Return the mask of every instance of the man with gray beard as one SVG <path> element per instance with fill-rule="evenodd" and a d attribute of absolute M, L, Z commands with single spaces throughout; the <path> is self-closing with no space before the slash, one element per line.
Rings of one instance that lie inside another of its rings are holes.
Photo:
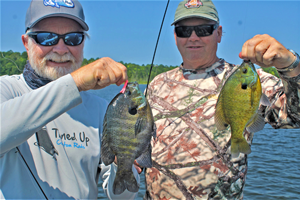
<path fill-rule="evenodd" d="M 112 185 L 117 167 L 115 164 L 106 167 L 100 164 L 100 148 L 102 124 L 108 102 L 103 99 L 85 91 L 92 89 L 100 89 L 112 84 L 120 85 L 127 80 L 126 66 L 109 58 L 102 58 L 82 67 L 84 42 L 89 28 L 85 21 L 83 9 L 80 3 L 76 0 L 60 1 L 33 0 L 27 11 L 25 23 L 25 30 L 26 34 L 22 35 L 22 40 L 28 54 L 28 61 L 21 75 L 6 76 L 0 77 L 1 97 L 0 178 L 0 199 L 96 199 L 98 194 L 97 182 L 99 174 L 105 179 L 103 185 L 106 195 L 111 199 L 134 199 L 136 194 L 126 191 L 120 195 L 115 196 L 112 192 Z M 133 166 L 133 171 L 138 182 L 141 169 Z"/>

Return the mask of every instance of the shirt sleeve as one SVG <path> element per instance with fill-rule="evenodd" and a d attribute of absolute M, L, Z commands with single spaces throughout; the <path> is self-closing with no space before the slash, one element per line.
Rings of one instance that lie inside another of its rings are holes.
<path fill-rule="evenodd" d="M 127 190 L 125 190 L 122 194 L 118 195 L 114 195 L 113 192 L 112 187 L 113 189 L 113 184 L 116 174 L 117 169 L 117 165 L 113 163 L 110 165 L 106 166 L 103 164 L 101 164 L 101 171 L 100 176 L 103 181 L 103 185 L 102 186 L 105 193 L 107 197 L 111 200 L 124 199 L 129 200 L 133 200 L 138 194 L 138 192 L 134 193 L 130 192 Z M 140 184 L 140 177 L 137 171 L 134 166 L 132 166 L 132 170 L 134 175 L 136 179 L 138 184 Z"/>
<path fill-rule="evenodd" d="M 274 128 L 278 129 L 279 128 L 291 129 L 296 128 L 300 128 L 300 75 L 293 77 L 288 77 L 283 75 L 279 73 L 280 79 L 270 74 L 265 72 L 259 68 L 258 73 L 261 79 L 262 87 L 263 91 L 268 97 L 272 105 L 268 107 L 262 106 L 260 108 L 263 112 L 265 116 L 265 120 Z"/>
<path fill-rule="evenodd" d="M 26 141 L 34 133 L 38 131 L 49 122 L 53 120 L 65 112 L 74 107 L 82 102 L 81 96 L 71 75 L 67 75 L 42 87 L 24 94 L 15 94 L 19 91 L 13 89 L 20 87 L 16 81 L 12 83 L 9 80 L 1 79 L 0 83 L 1 91 L 1 120 L 0 155 L 1 158 L 8 151 Z M 6 78 L 12 78 L 11 76 Z"/>

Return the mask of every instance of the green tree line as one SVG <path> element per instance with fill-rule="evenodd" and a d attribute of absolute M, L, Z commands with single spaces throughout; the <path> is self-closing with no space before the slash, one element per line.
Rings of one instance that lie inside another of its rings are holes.
<path fill-rule="evenodd" d="M 28 59 L 27 52 L 25 51 L 22 53 L 17 52 L 13 52 L 11 49 L 10 51 L 4 52 L 0 52 L 0 75 L 6 75 L 21 74 Z M 121 63 L 127 67 L 127 72 L 129 80 L 130 81 L 136 81 L 140 84 L 146 84 L 148 79 L 148 75 L 150 70 L 151 65 L 150 64 L 144 65 L 140 65 L 132 63 L 125 63 L 121 61 L 119 62 Z M 178 66 L 156 65 L 154 65 L 151 73 L 151 77 L 150 81 L 157 75 L 163 72 L 173 69 Z M 92 58 L 88 59 L 84 58 L 82 64 L 82 66 L 86 65 L 100 58 Z"/>
<path fill-rule="evenodd" d="M 3 52 L 0 51 L 0 75 L 9 75 L 18 74 L 22 73 L 23 70 L 27 60 L 28 56 L 26 51 L 22 52 L 24 53 L 14 52 L 10 50 L 11 51 Z"/>
<path fill-rule="evenodd" d="M 0 75 L 6 75 L 21 74 L 28 59 L 27 52 L 25 51 L 21 53 L 19 52 L 14 52 L 11 50 L 6 52 L 0 52 Z M 125 63 L 121 61 L 119 62 L 127 67 L 127 72 L 130 83 L 132 81 L 136 81 L 140 84 L 146 84 L 147 82 L 151 65 L 150 64 L 144 65 L 145 64 L 140 65 L 132 63 Z M 152 69 L 151 74 L 150 81 L 157 75 L 172 69 L 176 68 L 178 66 L 169 66 L 160 64 L 162 65 L 154 65 Z M 276 76 L 279 77 L 277 70 L 273 66 L 268 68 L 263 68 L 263 70 Z M 86 65 L 98 59 L 91 58 L 89 59 L 83 58 L 82 66 Z"/>

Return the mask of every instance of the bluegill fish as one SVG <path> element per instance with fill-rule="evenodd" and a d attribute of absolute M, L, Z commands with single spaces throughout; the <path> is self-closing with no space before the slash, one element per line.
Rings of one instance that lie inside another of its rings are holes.
<path fill-rule="evenodd" d="M 152 137 L 156 137 L 156 130 L 151 109 L 147 100 L 141 91 L 137 82 L 133 82 L 124 87 L 127 89 L 115 96 L 108 106 L 105 116 L 103 126 L 103 133 L 101 149 L 101 158 L 104 164 L 107 165 L 111 164 L 117 156 L 117 163 L 118 167 L 113 185 L 113 194 L 121 194 L 126 189 L 131 192 L 137 192 L 139 188 L 132 171 L 132 166 L 135 159 L 140 166 L 149 168 L 152 167 L 151 152 L 152 150 L 150 142 Z"/>
<path fill-rule="evenodd" d="M 232 158 L 238 157 L 240 153 L 248 154 L 251 153 L 250 147 L 243 135 L 245 128 L 250 132 L 256 132 L 263 129 L 265 124 L 264 119 L 258 112 L 259 104 L 270 105 L 268 98 L 262 92 L 260 79 L 253 64 L 249 60 L 249 62 L 244 61 L 230 76 L 226 81 L 219 95 L 218 100 L 216 105 L 215 122 L 218 130 L 225 130 L 229 124 L 230 125 L 231 131 L 231 152 Z"/>

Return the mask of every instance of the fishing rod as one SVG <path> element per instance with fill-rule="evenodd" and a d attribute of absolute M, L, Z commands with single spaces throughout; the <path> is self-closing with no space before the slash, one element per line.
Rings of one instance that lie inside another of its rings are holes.
<path fill-rule="evenodd" d="M 145 95 L 146 98 L 147 96 L 148 86 L 149 84 L 151 73 L 153 66 L 155 56 L 159 40 L 160 36 L 164 21 L 168 7 L 170 0 L 168 0 L 165 10 L 164 15 L 162 20 L 161 25 L 158 36 L 154 52 L 152 60 L 151 65 L 149 72 L 146 88 Z M 176 119 L 169 123 L 169 125 L 165 127 L 162 131 L 160 135 L 162 134 L 164 130 L 178 119 L 188 113 L 192 111 L 189 111 L 185 113 Z"/>
<path fill-rule="evenodd" d="M 23 71 L 21 70 L 20 70 L 17 64 L 12 60 L 8 58 L 6 58 L 3 54 L 3 52 L 1 52 L 3 58 L 8 60 L 14 63 L 17 68 L 21 73 Z"/>
<path fill-rule="evenodd" d="M 151 73 L 153 66 L 155 56 L 159 40 L 160 36 L 164 21 L 168 7 L 169 3 L 170 0 L 168 0 L 165 10 L 161 25 L 157 40 L 153 56 L 151 65 L 148 77 L 148 79 L 146 87 L 145 97 L 147 96 L 147 92 L 150 79 Z"/>
<path fill-rule="evenodd" d="M 32 176 L 40 189 L 46 200 L 48 200 L 48 199 L 47 195 L 46 195 L 38 181 L 34 175 L 34 174 L 27 163 L 21 152 L 17 146 L 16 148 L 20 155 L 22 159 L 26 165 Z"/>

